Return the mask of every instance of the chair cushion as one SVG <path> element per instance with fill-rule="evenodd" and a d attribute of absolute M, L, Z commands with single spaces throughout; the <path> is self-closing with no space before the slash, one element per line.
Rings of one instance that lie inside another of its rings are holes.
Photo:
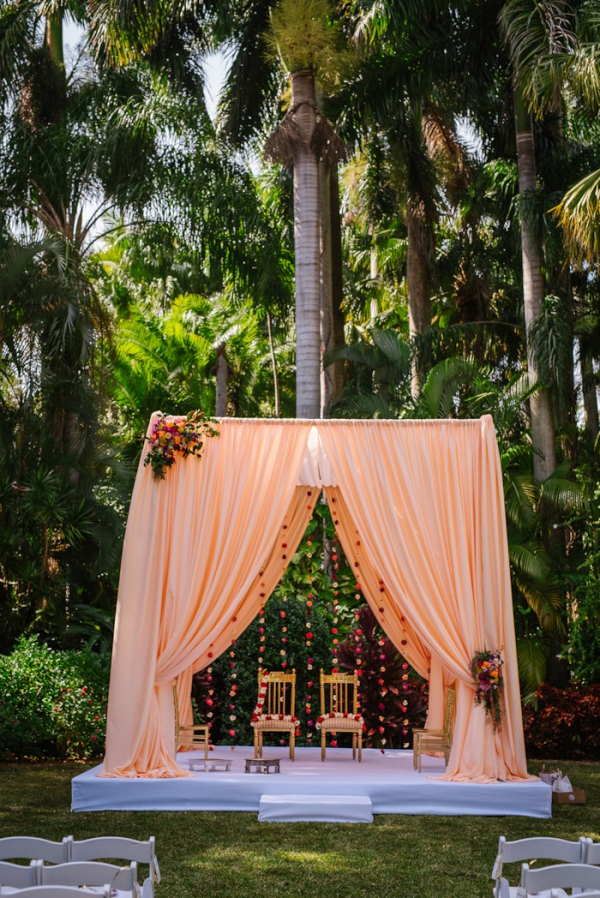
<path fill-rule="evenodd" d="M 299 724 L 298 718 L 287 715 L 270 715 L 255 715 L 251 721 L 251 726 L 260 729 L 285 730 L 294 730 Z"/>
<path fill-rule="evenodd" d="M 337 730 L 361 731 L 365 728 L 363 719 L 361 714 L 355 715 L 349 712 L 331 712 L 318 718 L 316 722 L 316 728 L 328 731 Z"/>

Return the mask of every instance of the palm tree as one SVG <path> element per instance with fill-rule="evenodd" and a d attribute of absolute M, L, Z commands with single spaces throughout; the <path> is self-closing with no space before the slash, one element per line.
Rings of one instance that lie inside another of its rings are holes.
<path fill-rule="evenodd" d="M 334 63 L 341 57 L 338 33 L 328 26 L 329 4 L 326 0 L 284 0 L 273 12 L 271 17 L 272 43 L 290 74 L 291 90 L 291 106 L 281 124 L 266 144 L 265 151 L 268 156 L 291 165 L 293 169 L 296 306 L 296 350 L 297 382 L 296 415 L 301 418 L 316 418 L 322 414 L 320 383 L 321 359 L 321 224 L 323 207 L 329 208 L 329 190 L 325 188 L 321 199 L 319 184 L 319 159 L 330 168 L 345 155 L 345 147 L 316 105 L 316 77 L 330 77 Z"/>
<path fill-rule="evenodd" d="M 594 65 L 581 64 L 586 57 L 593 59 L 593 47 L 584 48 L 581 31 L 596 15 L 594 4 L 580 18 L 569 4 L 559 7 L 551 4 L 536 6 L 527 0 L 508 0 L 501 12 L 501 24 L 510 51 L 513 73 L 521 206 L 521 223 L 524 287 L 524 306 L 529 370 L 537 377 L 539 367 L 534 348 L 535 321 L 542 315 L 545 291 L 541 239 L 536 227 L 533 209 L 537 188 L 536 165 L 532 114 L 551 115 L 557 126 L 558 142 L 562 143 L 563 102 L 570 83 L 586 98 L 597 92 L 598 80 Z M 534 457 L 534 472 L 538 480 L 544 480 L 556 468 L 555 429 L 549 395 L 543 388 L 531 406 L 532 437 L 536 453 Z"/>
<path fill-rule="evenodd" d="M 448 53 L 449 40 L 440 41 L 441 31 L 450 30 L 451 20 L 444 20 L 444 10 L 413 3 L 406 12 L 396 4 L 383 1 L 367 5 L 355 22 L 355 37 L 363 50 L 362 65 L 345 95 L 346 107 L 342 119 L 350 134 L 366 148 L 384 145 L 387 156 L 388 178 L 402 211 L 406 233 L 405 275 L 409 333 L 416 342 L 431 327 L 432 313 L 431 301 L 436 243 L 436 227 L 443 202 L 444 180 L 465 181 L 466 155 L 457 139 L 451 113 L 442 113 L 442 108 L 451 108 L 445 93 L 444 77 L 450 79 L 452 54 Z M 418 350 L 413 356 L 413 396 L 417 395 L 427 369 L 427 361 Z"/>

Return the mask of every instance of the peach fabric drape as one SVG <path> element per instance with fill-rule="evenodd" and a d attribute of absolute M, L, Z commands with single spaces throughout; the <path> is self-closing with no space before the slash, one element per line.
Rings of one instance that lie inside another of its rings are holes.
<path fill-rule="evenodd" d="M 203 458 L 182 460 L 170 468 L 165 481 L 155 482 L 151 470 L 140 463 L 128 520 L 120 580 L 109 697 L 104 776 L 185 776 L 174 760 L 173 680 L 191 667 L 204 667 L 242 630 L 240 614 L 248 623 L 253 613 L 247 597 L 253 589 L 258 593 L 253 600 L 262 603 L 261 575 L 272 560 L 288 512 L 294 520 L 295 533 L 301 532 L 300 500 L 309 510 L 310 498 L 298 491 L 298 479 L 310 431 L 309 422 L 252 422 L 232 419 L 219 423 L 220 437 L 207 441 Z"/>
<path fill-rule="evenodd" d="M 453 747 L 445 778 L 481 782 L 527 778 L 521 713 L 500 466 L 492 419 L 488 416 L 476 421 L 416 422 L 320 422 L 319 433 L 334 482 L 344 500 L 336 512 L 347 528 L 353 524 L 360 538 L 360 553 L 382 581 L 378 617 L 390 636 L 407 616 L 418 638 L 443 668 L 449 681 L 457 680 L 457 705 Z M 504 650 L 505 718 L 502 729 L 494 733 L 482 706 L 476 706 L 469 664 L 476 650 Z"/>
<path fill-rule="evenodd" d="M 283 521 L 271 551 L 263 567 L 258 573 L 246 595 L 240 600 L 238 612 L 231 619 L 230 627 L 221 631 L 214 639 L 212 653 L 215 658 L 224 652 L 234 639 L 242 633 L 257 615 L 261 607 L 274 590 L 297 548 L 305 532 L 312 514 L 315 499 L 319 496 L 319 489 L 300 485 L 295 490 L 290 508 Z M 201 655 L 188 670 L 184 671 L 178 678 L 178 697 L 182 723 L 192 723 L 193 717 L 191 701 L 191 685 L 193 673 L 209 666 L 210 660 L 206 655 Z"/>

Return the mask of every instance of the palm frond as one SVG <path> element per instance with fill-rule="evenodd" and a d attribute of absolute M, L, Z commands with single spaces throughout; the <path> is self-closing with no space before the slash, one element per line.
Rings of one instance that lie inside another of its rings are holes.
<path fill-rule="evenodd" d="M 535 704 L 535 695 L 545 678 L 549 647 L 548 643 L 541 634 L 530 634 L 525 637 L 517 637 L 517 660 L 523 700 L 527 704 Z"/>

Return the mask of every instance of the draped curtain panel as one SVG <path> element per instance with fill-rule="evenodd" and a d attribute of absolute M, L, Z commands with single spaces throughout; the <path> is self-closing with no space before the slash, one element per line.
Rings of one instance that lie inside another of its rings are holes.
<path fill-rule="evenodd" d="M 420 673 L 431 676 L 430 726 L 440 726 L 445 688 L 453 682 L 458 690 L 454 743 L 445 778 L 478 782 L 527 778 L 521 715 L 500 464 L 491 417 L 473 421 L 282 421 L 227 419 L 219 422 L 220 436 L 207 442 L 203 459 L 179 459 L 162 482 L 154 482 L 151 470 L 140 465 L 132 499 L 123 554 L 110 685 L 104 776 L 182 776 L 174 758 L 172 681 L 179 679 L 183 719 L 190 716 L 189 687 L 192 672 L 208 665 L 241 634 L 273 590 L 298 545 L 322 486 L 326 489 L 342 545 L 373 610 L 387 634 Z M 504 724 L 495 734 L 482 706 L 475 706 L 470 664 L 475 651 L 499 649 L 505 659 Z"/>
<path fill-rule="evenodd" d="M 459 421 L 349 422 L 323 421 L 318 429 L 333 481 L 343 500 L 336 512 L 346 531 L 353 525 L 361 545 L 354 548 L 360 571 L 363 563 L 375 571 L 382 587 L 373 609 L 392 640 L 406 617 L 421 643 L 444 669 L 447 682 L 457 681 L 457 705 L 453 747 L 445 779 L 482 782 L 517 780 L 527 777 L 518 679 L 501 475 L 493 422 L 489 415 L 479 420 Z M 494 733 L 482 706 L 475 706 L 470 664 L 474 653 L 483 650 L 503 649 L 505 714 L 503 727 Z"/>
<path fill-rule="evenodd" d="M 109 694 L 104 776 L 187 776 L 175 763 L 172 681 L 185 671 L 205 667 L 243 631 L 273 588 L 294 550 L 280 552 L 284 526 L 291 526 L 293 537 L 299 541 L 317 495 L 305 495 L 312 490 L 297 488 L 310 430 L 310 423 L 265 421 L 258 423 L 233 419 L 219 424 L 220 436 L 207 441 L 202 459 L 179 459 L 162 482 L 154 481 L 152 471 L 140 462 L 128 520 L 121 571 Z"/>

